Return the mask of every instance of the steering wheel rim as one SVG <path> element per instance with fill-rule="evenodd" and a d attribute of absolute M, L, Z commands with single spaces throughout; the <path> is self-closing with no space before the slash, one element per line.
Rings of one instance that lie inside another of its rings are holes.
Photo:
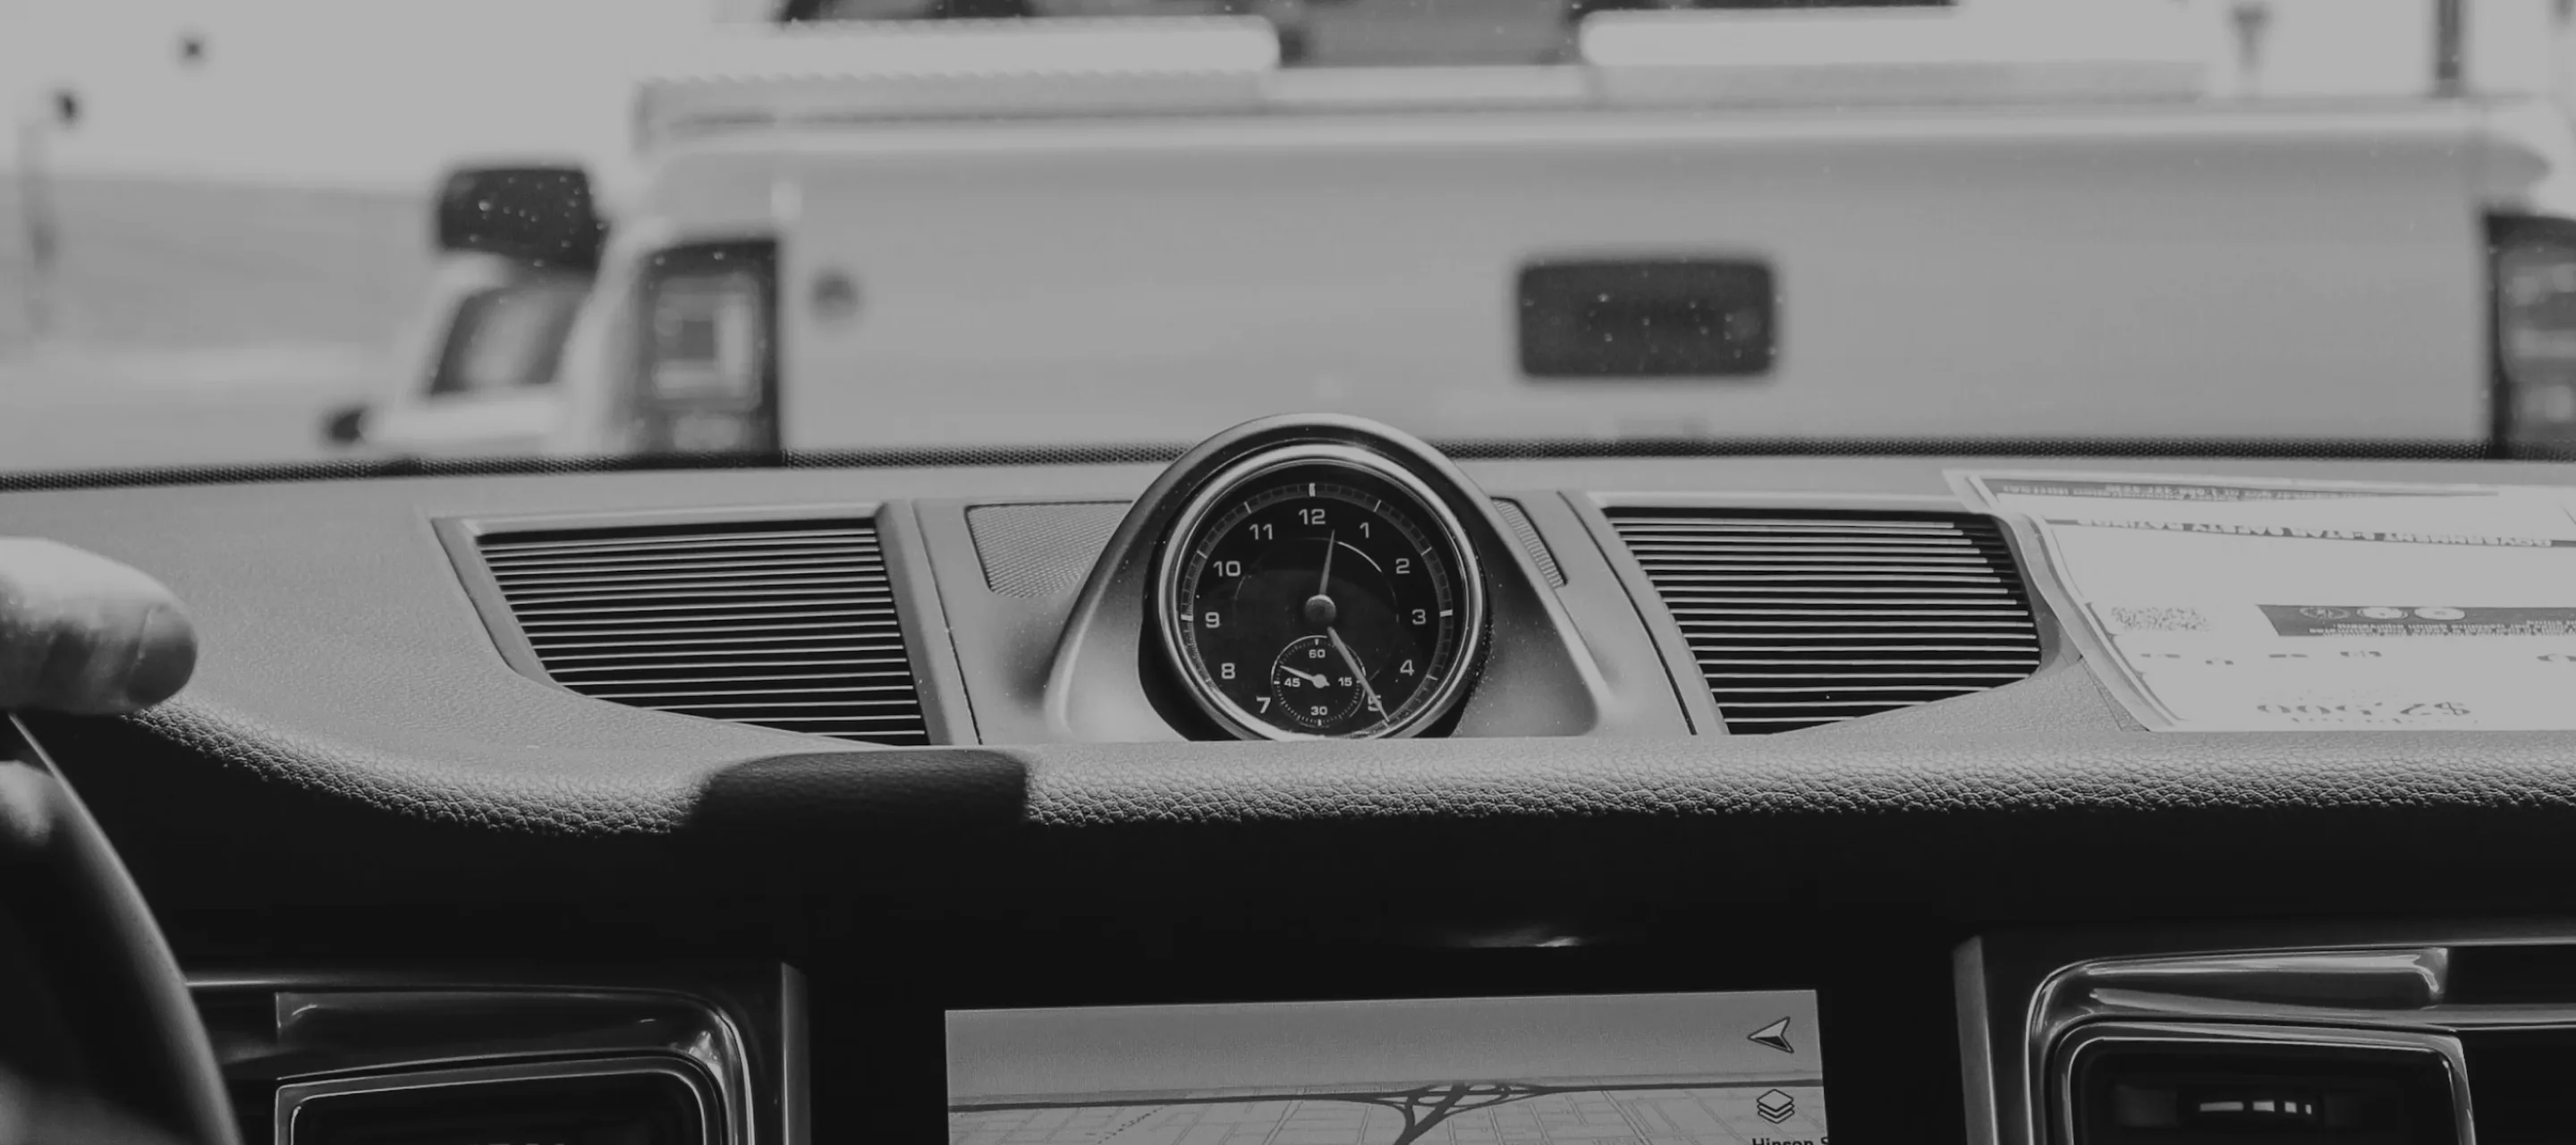
<path fill-rule="evenodd" d="M 0 948 L 0 961 L 37 980 L 0 983 L 0 998 L 17 1005 L 44 998 L 68 1020 L 23 1022 L 20 1040 L 0 1043 L 0 1073 L 14 1073 L 49 1105 L 103 1104 L 178 1139 L 198 1145 L 241 1145 L 218 1063 L 173 955 L 129 873 L 81 801 L 17 716 L 0 713 Z M 67 1086 L 82 1091 L 77 1098 L 61 1092 Z"/>

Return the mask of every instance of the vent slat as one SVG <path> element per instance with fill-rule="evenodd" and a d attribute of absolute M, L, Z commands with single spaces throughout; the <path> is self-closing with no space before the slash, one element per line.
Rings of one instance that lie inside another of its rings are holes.
<path fill-rule="evenodd" d="M 1952 608 L 1948 609 L 1914 608 L 1907 609 L 1751 608 L 1697 607 L 1673 607 L 1676 615 L 1778 617 L 1889 617 L 1912 618 L 2006 617 L 2016 615 L 2012 611 L 1980 608 Z M 2015 626 L 2026 625 L 2028 621 L 2016 621 Z"/>
<path fill-rule="evenodd" d="M 739 635 L 699 638 L 660 638 L 656 645 L 666 648 L 762 647 L 766 646 L 808 644 L 821 641 L 847 641 L 872 635 L 895 637 L 891 645 L 897 650 L 903 648 L 898 633 L 865 633 L 848 631 L 836 628 L 814 632 L 801 632 L 783 629 L 769 629 L 774 635 Z M 543 651 L 572 653 L 589 650 L 632 648 L 633 641 L 587 638 L 574 642 L 553 637 L 531 638 L 532 645 Z"/>
<path fill-rule="evenodd" d="M 630 691 L 602 686 L 591 695 L 631 703 L 643 700 L 678 700 L 694 698 L 718 698 L 748 696 L 777 697 L 802 696 L 849 696 L 850 703 L 911 703 L 911 687 L 907 684 L 859 685 L 836 685 L 820 687 L 685 688 L 676 690 Z"/>
<path fill-rule="evenodd" d="M 890 591 L 882 579 L 852 578 L 797 579 L 751 578 L 678 586 L 640 586 L 599 590 L 513 589 L 505 585 L 504 591 L 535 606 L 598 601 L 628 601 L 675 597 L 686 599 L 708 593 L 722 593 L 726 602 L 738 598 L 819 597 L 832 600 L 890 596 Z"/>
<path fill-rule="evenodd" d="M 1965 515 L 1837 516 L 1745 510 L 1616 510 L 1610 520 L 1678 626 L 1731 732 L 1762 734 L 1837 723 L 1990 689 L 2030 675 L 2039 661 L 2037 625 L 2009 549 L 1992 521 Z"/>
<path fill-rule="evenodd" d="M 1978 604 L 2013 596 L 2010 587 L 1999 582 L 1974 585 L 1851 585 L 1808 582 L 1775 586 L 1730 583 L 1707 587 L 1691 584 L 1676 585 L 1664 594 L 1668 599 L 1722 603 L 1740 599 L 1757 602 L 1807 602 L 1799 596 L 1771 594 L 1804 594 L 1817 597 L 1816 602 L 1912 603 L 1906 600 L 1889 601 L 1887 596 L 1936 596 L 1945 598 L 1942 603 Z"/>
<path fill-rule="evenodd" d="M 726 552 L 719 557 L 661 554 L 647 554 L 598 558 L 553 558 L 491 563 L 489 567 L 501 578 L 517 580 L 556 574 L 591 575 L 599 572 L 622 573 L 652 571 L 738 570 L 748 561 L 772 568 L 844 563 L 872 563 L 843 552 L 798 547 L 750 552 Z"/>
<path fill-rule="evenodd" d="M 2019 630 L 2033 627 L 2028 621 L 2001 621 L 1963 620 L 1934 627 L 1915 620 L 1787 620 L 1747 618 L 1722 620 L 1704 620 L 1677 617 L 1678 623 L 1686 629 L 1714 629 L 1726 631 L 1789 629 L 1822 629 L 1840 631 L 1860 629 L 1890 629 L 1907 631 L 1871 633 L 1881 637 L 1904 635 L 1938 637 L 1971 630 Z"/>
<path fill-rule="evenodd" d="M 1667 577 L 1680 584 L 1715 584 L 1733 588 L 1746 585 L 1767 584 L 1888 584 L 2001 585 L 2005 583 L 1997 577 L 1943 572 L 1897 576 L 1892 570 L 1874 569 L 1865 574 L 1846 573 L 1839 576 L 1786 576 L 1777 568 L 1737 568 L 1719 564 L 1694 565 L 1687 571 L 1644 566 L 1651 578 L 1660 581 Z M 1831 565 L 1813 570 L 1820 573 L 1832 573 Z"/>
<path fill-rule="evenodd" d="M 1849 565 L 1886 564 L 1925 566 L 1983 566 L 1986 562 L 1983 555 L 1971 549 L 1954 553 L 1792 550 L 1735 550 L 1726 555 L 1727 561 L 1744 564 L 1809 565 L 1830 560 L 1824 567 L 1837 568 Z M 1706 551 L 1676 546 L 1667 548 L 1648 549 L 1632 548 L 1642 563 L 1697 566 L 1705 562 Z"/>
<path fill-rule="evenodd" d="M 1695 548 L 1705 553 L 1711 546 L 1723 546 L 1727 553 L 1788 555 L 1811 554 L 1823 557 L 1867 556 L 1942 559 L 1979 556 L 1985 548 L 1965 538 L 1908 537 L 1892 539 L 1816 537 L 1782 534 L 1674 534 L 1667 536 L 1639 538 L 1637 543 L 1645 547 L 1647 555 L 1680 556 Z"/>
<path fill-rule="evenodd" d="M 653 550 L 619 550 L 597 555 L 578 553 L 531 553 L 507 556 L 496 555 L 487 566 L 504 574 L 581 570 L 592 568 L 612 570 L 665 565 L 737 566 L 749 563 L 809 560 L 834 560 L 881 556 L 881 550 L 871 546 L 838 546 L 766 544 L 753 546 L 709 546 L 671 551 Z"/>
<path fill-rule="evenodd" d="M 734 526 L 622 527 L 483 536 L 477 541 L 487 569 L 544 672 L 559 684 L 583 695 L 636 707 L 891 746 L 931 742 L 874 522 L 767 522 Z"/>
<path fill-rule="evenodd" d="M 870 658 L 882 658 L 889 663 L 903 660 L 904 646 L 899 642 L 856 645 L 835 644 L 809 647 L 765 645 L 738 646 L 730 649 L 731 653 L 750 656 L 831 658 L 820 662 L 843 663 L 872 662 Z M 658 661 L 683 660 L 695 663 L 719 656 L 739 664 L 724 652 L 701 648 L 673 648 L 658 645 L 648 648 L 604 652 L 600 651 L 565 652 L 551 647 L 539 647 L 540 656 L 550 663 L 581 665 L 611 662 Z"/>
<path fill-rule="evenodd" d="M 2017 678 L 2018 674 L 2010 672 L 1979 672 L 1933 671 L 1906 673 L 1892 673 L 1813 670 L 1805 672 L 1707 672 L 1708 678 L 1750 681 L 1829 681 L 1882 680 L 1914 681 L 1981 680 Z M 1880 685 L 1853 685 L 1864 690 Z"/>
<path fill-rule="evenodd" d="M 743 577 L 742 566 L 695 570 L 683 569 L 617 568 L 594 572 L 496 573 L 496 580 L 502 584 L 541 591 L 549 586 L 561 584 L 653 584 L 683 586 Z M 884 582 L 880 562 L 834 558 L 826 561 L 766 562 L 756 566 L 765 578 L 783 580 L 854 577 Z"/>
<path fill-rule="evenodd" d="M 900 653 L 873 657 L 843 657 L 808 659 L 781 659 L 759 660 L 725 659 L 720 666 L 728 668 L 854 667 L 870 665 L 889 666 L 907 664 L 907 659 Z M 566 663 L 559 667 L 549 666 L 549 672 L 560 677 L 564 675 L 643 670 L 664 671 L 683 665 L 703 662 L 704 658 L 692 657 L 676 665 L 663 661 L 625 659 L 617 663 L 596 664 Z M 541 655 L 540 660 L 550 659 Z"/>
<path fill-rule="evenodd" d="M 1984 643 L 1946 645 L 1918 644 L 1901 632 L 1875 631 L 1842 634 L 1770 630 L 1741 633 L 1727 626 L 1700 625 L 1698 631 L 1691 633 L 1693 647 L 1729 651 L 1755 651 L 1767 648 L 1785 648 L 1803 650 L 1827 649 L 1839 652 L 1942 650 L 1998 652 L 1997 643 L 2026 643 L 2036 640 L 2034 631 L 1985 631 L 1941 630 L 1938 638 L 1947 641 L 1978 641 Z"/>
<path fill-rule="evenodd" d="M 872 528 L 852 529 L 759 531 L 639 530 L 640 536 L 621 530 L 600 530 L 618 535 L 589 540 L 555 539 L 539 541 L 510 541 L 506 535 L 484 537 L 481 549 L 492 559 L 503 559 L 528 553 L 563 553 L 672 552 L 692 549 L 753 547 L 782 542 L 806 545 L 875 549 L 878 543 Z"/>
<path fill-rule="evenodd" d="M 907 702 L 899 700 L 842 698 L 819 700 L 800 700 L 761 698 L 745 702 L 687 702 L 658 705 L 666 710 L 704 711 L 829 709 L 820 715 L 846 714 L 854 718 L 877 718 L 881 713 L 849 711 L 854 708 Z"/>
<path fill-rule="evenodd" d="M 1837 655 L 1829 658 L 1819 657 L 1808 659 L 1755 659 L 1696 657 L 1696 662 L 1703 667 L 1810 666 L 1829 666 L 1837 669 L 1853 667 L 1900 666 L 1932 668 L 1947 667 L 2018 667 L 2026 662 L 2021 659 L 1948 659 L 1926 660 L 1890 659 L 1854 659 Z M 1854 676 L 1867 675 L 1863 673 L 1843 673 Z"/>
<path fill-rule="evenodd" d="M 1752 584 L 1772 584 L 1797 581 L 1878 584 L 1918 581 L 1928 585 L 1999 583 L 1997 579 L 1985 571 L 1989 563 L 1981 559 L 1952 564 L 1927 564 L 1910 560 L 1900 563 L 1817 561 L 1802 558 L 1795 563 L 1739 559 L 1731 556 L 1721 561 L 1701 560 L 1683 562 L 1639 561 L 1645 571 L 1670 573 L 1683 583 L 1724 583 L 1724 577 L 1743 576 Z"/>
<path fill-rule="evenodd" d="M 1683 550 L 1706 544 L 1712 536 L 1727 536 L 1744 551 L 1777 551 L 1847 553 L 1941 552 L 1970 551 L 1979 547 L 1974 539 L 1964 536 L 1901 535 L 1866 536 L 1792 533 L 1715 534 L 1681 531 L 1629 530 L 1624 533 L 1633 548 L 1646 549 Z"/>
<path fill-rule="evenodd" d="M 549 621 L 564 617 L 583 617 L 614 614 L 666 614 L 676 612 L 721 619 L 766 619 L 770 614 L 761 610 L 813 608 L 816 602 L 800 599 L 729 600 L 703 603 L 691 602 L 682 603 L 603 606 L 590 608 L 572 607 L 539 612 L 521 611 L 522 616 Z M 889 608 L 885 601 L 872 599 L 865 602 Z M 667 620 L 671 617 L 661 616 L 654 619 Z"/>
<path fill-rule="evenodd" d="M 1765 700 L 1747 706 L 1757 708 L 1789 711 L 1807 710 L 1870 708 L 1876 711 L 1893 710 L 1914 705 L 1922 701 L 1852 700 Z M 1730 725 L 1735 717 L 1729 716 Z"/>
<path fill-rule="evenodd" d="M 1919 535 L 1968 536 L 1968 530 L 1960 525 L 1937 522 L 1912 523 L 1896 521 L 1849 521 L 1789 518 L 1767 519 L 1751 516 L 1714 517 L 1693 515 L 1663 516 L 1620 510 L 1615 521 L 1621 532 L 1668 530 L 1702 533 L 1760 533 L 1807 532 L 1831 535 Z"/>
<path fill-rule="evenodd" d="M 882 594 L 892 591 L 884 578 L 853 573 L 828 576 L 715 576 L 685 579 L 604 579 L 593 582 L 556 582 L 540 585 L 501 583 L 535 601 L 553 602 L 604 597 L 612 599 L 644 599 L 667 596 L 685 600 L 696 599 L 711 591 L 729 594 L 755 595 L 756 600 L 799 593 L 837 595 L 852 590 Z"/>
<path fill-rule="evenodd" d="M 604 621 L 565 618 L 521 625 L 534 638 L 609 636 L 626 637 L 664 636 L 703 632 L 797 631 L 809 623 L 813 629 L 868 629 L 897 627 L 897 620 L 882 613 L 856 610 L 826 610 L 782 613 L 765 613 L 743 619 L 759 622 L 728 625 L 663 625 L 641 628 L 621 619 Z"/>
<path fill-rule="evenodd" d="M 753 602 L 752 611 L 740 616 L 721 616 L 712 609 L 705 614 L 710 618 L 764 623 L 824 619 L 893 623 L 891 616 L 881 609 L 803 609 L 793 603 Z M 521 628 L 531 630 L 541 629 L 552 632 L 578 631 L 589 625 L 642 634 L 662 634 L 668 628 L 646 629 L 630 628 L 636 622 L 667 625 L 677 617 L 648 615 L 630 618 L 619 616 L 604 618 L 590 616 L 577 611 L 566 615 L 535 618 L 521 616 Z M 668 609 L 621 609 L 595 611 L 625 613 L 664 611 Z"/>
<path fill-rule="evenodd" d="M 494 553 L 486 566 L 502 573 L 574 564 L 594 564 L 606 568 L 635 563 L 679 563 L 693 560 L 749 563 L 772 559 L 791 559 L 824 556 L 874 556 L 882 554 L 877 545 L 833 544 L 731 543 L 714 541 L 704 543 L 664 546 L 617 546 L 594 553 L 577 550 L 528 552 L 512 554 Z"/>
<path fill-rule="evenodd" d="M 1892 607 L 1923 607 L 1943 609 L 1982 608 L 2004 602 L 2000 594 L 1985 594 L 1977 597 L 1923 598 L 1781 596 L 1781 597 L 1677 594 L 1666 594 L 1668 606 L 1685 604 L 1693 606 L 1734 605 L 1749 605 L 1773 608 L 1784 606 L 1853 606 L 1880 609 Z"/>
<path fill-rule="evenodd" d="M 807 690 L 802 688 L 772 689 L 777 684 L 825 684 L 848 687 L 855 690 L 902 689 L 911 687 L 908 671 L 877 671 L 852 673 L 796 673 L 720 674 L 685 676 L 661 674 L 642 682 L 599 681 L 587 686 L 605 690 L 637 686 L 744 690 L 749 689 L 788 691 Z M 871 680 L 884 680 L 883 684 L 863 683 Z"/>

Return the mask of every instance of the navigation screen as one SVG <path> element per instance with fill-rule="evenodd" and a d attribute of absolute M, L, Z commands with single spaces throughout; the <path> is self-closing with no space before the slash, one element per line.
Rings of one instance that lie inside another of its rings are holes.
<path fill-rule="evenodd" d="M 1822 1051 L 1813 991 L 1744 992 L 955 1011 L 946 1014 L 950 1145 L 1409 1145 L 1413 1143 L 1690 1142 L 1699 1145 L 1827 1145 Z"/>

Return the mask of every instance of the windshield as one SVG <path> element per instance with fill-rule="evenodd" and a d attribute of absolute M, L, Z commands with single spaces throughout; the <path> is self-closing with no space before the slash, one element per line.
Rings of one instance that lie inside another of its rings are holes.
<path fill-rule="evenodd" d="M 2506 0 L 564 0 L 399 5 L 368 0 L 8 0 L 0 20 L 0 472 L 399 458 L 1180 446 L 1256 415 L 1333 410 L 1377 418 L 1437 443 L 1550 449 L 2242 445 L 2560 455 L 2576 435 L 2576 150 L 2566 118 L 2567 5 Z"/>

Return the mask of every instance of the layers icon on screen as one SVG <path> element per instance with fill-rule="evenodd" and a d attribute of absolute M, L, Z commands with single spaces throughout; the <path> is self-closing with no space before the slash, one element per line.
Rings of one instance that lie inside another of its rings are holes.
<path fill-rule="evenodd" d="M 1756 1098 L 1755 1111 L 1768 1123 L 1779 1124 L 1795 1114 L 1796 1110 L 1794 1098 L 1790 1094 L 1774 1088 Z"/>

